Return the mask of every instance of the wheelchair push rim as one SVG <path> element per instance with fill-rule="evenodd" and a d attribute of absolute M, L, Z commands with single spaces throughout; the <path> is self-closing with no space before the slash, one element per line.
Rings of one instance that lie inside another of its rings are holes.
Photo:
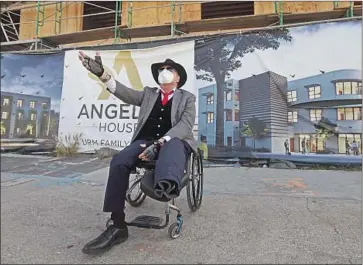
<path fill-rule="evenodd" d="M 130 175 L 129 186 L 129 188 L 126 195 L 126 201 L 133 207 L 137 207 L 141 206 L 141 205 L 146 198 L 146 193 L 142 192 L 140 182 L 145 172 L 145 169 L 139 168 L 136 169 L 136 174 L 134 174 Z"/>
<path fill-rule="evenodd" d="M 189 173 L 188 171 L 189 176 L 189 180 L 187 186 L 187 197 L 188 205 L 191 211 L 194 212 L 200 208 L 202 202 L 203 192 L 203 171 L 202 160 L 200 154 L 198 155 L 193 155 L 191 159 L 191 165 Z"/>

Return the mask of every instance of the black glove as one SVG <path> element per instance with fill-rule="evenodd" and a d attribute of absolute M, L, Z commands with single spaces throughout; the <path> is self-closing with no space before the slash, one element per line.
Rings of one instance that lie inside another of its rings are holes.
<path fill-rule="evenodd" d="M 143 152 L 144 155 L 149 161 L 154 160 L 155 160 L 160 149 L 160 145 L 159 142 L 154 142 L 154 143 L 148 146 Z"/>
<path fill-rule="evenodd" d="M 88 56 L 82 52 L 80 52 L 79 57 L 79 58 L 82 62 L 83 66 L 93 74 L 97 76 L 97 77 L 101 77 L 103 75 L 104 71 L 104 70 L 101 58 L 98 52 L 96 54 L 95 59 L 93 59 Z"/>

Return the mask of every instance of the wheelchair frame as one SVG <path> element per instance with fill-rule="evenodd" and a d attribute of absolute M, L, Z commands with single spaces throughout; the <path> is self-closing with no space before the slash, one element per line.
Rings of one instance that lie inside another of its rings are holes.
<path fill-rule="evenodd" d="M 187 195 L 188 206 L 192 212 L 197 211 L 201 206 L 203 195 L 203 164 L 201 151 L 199 148 L 197 152 L 192 152 L 189 156 L 186 165 L 182 182 L 187 181 L 186 187 Z M 165 222 L 161 225 L 163 221 L 162 218 L 144 215 L 136 217 L 133 221 L 129 223 L 127 221 L 127 225 L 141 228 L 152 229 L 164 229 L 169 225 L 171 212 L 172 210 L 177 212 L 177 221 L 173 223 L 169 226 L 168 233 L 171 238 L 174 239 L 179 237 L 181 233 L 183 224 L 183 218 L 181 209 L 176 206 L 176 198 L 174 198 L 167 202 L 166 201 L 165 218 Z M 139 167 L 135 168 L 137 179 L 128 190 L 126 194 L 126 201 L 133 207 L 139 207 L 148 196 L 142 191 L 141 182 L 147 170 L 154 170 L 155 166 L 155 160 L 151 166 L 149 162 L 142 162 Z M 137 198 L 133 200 L 131 198 L 131 193 L 135 188 L 135 187 L 140 184 L 140 194 L 138 194 Z M 198 177 L 198 181 L 196 185 L 196 181 L 196 175 Z M 140 175 L 140 171 L 144 171 L 144 173 Z"/>

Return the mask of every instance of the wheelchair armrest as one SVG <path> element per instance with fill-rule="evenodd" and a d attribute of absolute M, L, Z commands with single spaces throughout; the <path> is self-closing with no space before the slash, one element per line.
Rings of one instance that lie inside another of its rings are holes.
<path fill-rule="evenodd" d="M 135 166 L 135 167 L 139 168 L 143 168 L 148 170 L 152 170 L 155 169 L 156 162 L 157 160 L 146 161 L 138 160 Z M 202 157 L 201 153 L 201 149 L 198 148 L 197 151 L 195 151 L 193 150 L 189 155 L 189 157 L 186 162 L 187 164 L 189 159 L 192 154 L 197 158 L 198 158 Z"/>
<path fill-rule="evenodd" d="M 203 152 L 198 146 L 197 151 L 194 151 L 193 149 L 193 154 L 197 157 L 203 157 Z"/>
<path fill-rule="evenodd" d="M 136 164 L 136 167 L 141 168 L 147 169 L 151 170 L 149 169 L 153 169 L 155 168 L 156 160 L 146 161 L 139 160 Z"/>

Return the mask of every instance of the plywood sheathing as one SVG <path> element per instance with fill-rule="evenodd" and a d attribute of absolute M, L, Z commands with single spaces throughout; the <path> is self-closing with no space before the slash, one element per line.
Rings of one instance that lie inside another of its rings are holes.
<path fill-rule="evenodd" d="M 213 19 L 206 21 L 200 21 L 200 4 L 184 5 L 182 11 L 182 17 L 181 24 L 177 26 L 180 31 L 200 34 L 227 30 L 227 29 L 238 28 L 245 29 L 251 27 L 261 27 L 263 23 L 271 21 L 271 23 L 279 21 L 276 14 L 272 16 L 274 12 L 274 2 L 255 2 L 255 6 L 260 5 L 255 11 L 262 10 L 268 14 L 257 16 L 252 16 L 236 18 L 229 18 Z M 49 31 L 47 34 L 45 26 L 40 28 L 40 36 L 46 37 L 49 36 L 49 40 L 64 47 L 70 47 L 94 45 L 103 45 L 112 44 L 114 35 L 112 27 L 86 31 L 82 31 L 82 25 L 83 3 L 74 3 L 63 10 L 63 17 L 76 16 L 78 11 L 78 19 L 69 19 L 71 25 L 67 25 L 66 20 L 62 20 L 62 34 L 58 36 L 54 36 L 54 21 L 46 22 L 49 23 Z M 145 16 L 143 20 L 148 19 L 150 25 L 135 25 L 135 21 L 133 17 L 133 26 L 129 29 L 123 29 L 126 35 L 130 35 L 133 42 L 156 39 L 170 38 L 170 7 L 162 7 L 162 5 L 170 4 L 170 2 L 161 2 L 159 12 L 155 7 L 156 2 L 132 2 L 134 8 L 141 7 L 135 4 L 149 4 L 150 9 L 135 10 L 132 12 L 144 12 Z M 286 3 L 284 13 L 286 14 L 284 18 L 284 23 L 297 23 L 309 21 L 339 18 L 344 17 L 345 10 L 342 6 L 348 7 L 349 3 L 340 2 L 338 6 L 338 10 L 333 11 L 334 7 L 333 2 L 308 2 L 310 7 L 306 6 L 307 2 L 297 2 L 293 3 Z M 21 30 L 23 39 L 31 39 L 35 34 L 35 23 L 31 28 Z M 166 15 L 157 17 L 157 15 L 164 9 L 168 9 L 169 19 L 166 21 Z M 189 12 L 199 13 L 198 18 L 191 20 L 194 17 L 183 15 Z M 53 12 L 46 10 L 46 17 L 53 14 L 55 10 L 55 5 L 51 5 Z M 176 6 L 174 21 L 179 22 L 178 9 Z M 127 2 L 123 2 L 123 14 L 127 13 Z M 155 19 L 150 19 L 151 14 L 145 14 L 149 10 L 153 10 Z M 309 10 L 317 10 L 317 12 L 306 13 L 303 7 Z M 36 8 L 33 8 L 33 16 L 32 20 L 34 21 L 36 16 Z M 67 14 L 67 9 L 71 9 L 71 15 Z M 30 37 L 24 38 L 26 32 Z M 126 42 L 126 40 L 119 40 L 116 42 Z M 122 17 L 126 22 L 127 15 Z M 21 11 L 32 10 L 30 9 L 25 9 Z M 78 20 L 78 24 L 73 21 Z M 355 15 L 361 15 L 361 8 L 360 13 Z M 142 22 L 140 17 L 139 24 Z M 354 11 L 358 11 L 356 7 Z M 323 11 L 327 9 L 331 11 Z M 199 10 L 196 6 L 199 5 Z M 291 14 L 289 10 L 295 15 Z"/>
<path fill-rule="evenodd" d="M 77 32 L 82 30 L 83 20 L 82 16 L 83 14 L 83 2 L 63 2 L 62 5 L 62 17 L 60 29 L 60 32 L 56 31 L 55 27 L 56 11 L 56 4 L 44 6 L 44 16 L 45 20 L 43 25 L 39 27 L 39 37 L 43 37 L 52 36 L 60 33 L 63 34 L 68 33 Z M 36 36 L 36 26 L 37 10 L 36 6 L 31 8 L 27 8 L 20 11 L 19 39 L 22 40 L 34 39 Z M 40 15 L 40 19 L 43 17 Z"/>
<path fill-rule="evenodd" d="M 122 4 L 122 25 L 128 25 L 128 20 L 129 16 L 128 9 L 132 5 L 132 27 L 150 26 L 154 25 L 171 24 L 171 19 L 172 9 L 170 1 L 146 2 L 128 2 L 124 1 Z M 193 2 L 181 2 L 181 11 L 179 11 L 179 2 L 176 1 L 177 5 L 175 5 L 174 17 L 173 18 L 174 22 L 182 22 L 201 19 L 201 4 Z"/>
<path fill-rule="evenodd" d="M 263 15 L 244 17 L 239 17 L 216 19 L 210 19 L 207 21 L 190 21 L 179 25 L 180 30 L 187 32 L 190 30 L 188 36 L 196 35 L 200 36 L 204 34 L 212 34 L 217 32 L 227 32 L 238 28 L 245 32 L 249 28 L 255 28 L 262 23 L 270 24 L 278 20 L 277 14 L 269 15 Z M 63 47 L 70 47 L 98 45 L 106 45 L 114 43 L 112 29 L 89 30 L 89 33 L 83 32 L 52 37 L 49 40 L 55 43 L 59 43 Z M 123 28 L 124 33 L 132 38 L 131 42 L 148 41 L 166 39 L 170 39 L 170 25 L 159 26 L 152 26 L 132 28 Z M 324 21 L 332 19 L 338 19 L 344 17 L 345 13 L 345 9 L 336 9 L 338 10 L 320 12 L 291 14 L 285 14 L 284 19 L 285 23 L 290 24 L 317 21 Z M 362 16 L 362 9 L 357 7 L 354 10 L 354 16 Z M 128 42 L 125 39 L 120 39 L 116 42 L 121 43 Z"/>
<path fill-rule="evenodd" d="M 282 4 L 284 13 L 307 13 L 327 11 L 334 10 L 334 1 L 281 1 L 259 2 L 255 1 L 254 5 L 255 11 L 255 15 L 275 13 L 275 2 L 277 2 L 278 8 L 278 13 L 280 8 L 280 4 Z M 338 1 L 337 4 L 337 8 L 348 8 L 350 4 L 349 1 Z"/>

